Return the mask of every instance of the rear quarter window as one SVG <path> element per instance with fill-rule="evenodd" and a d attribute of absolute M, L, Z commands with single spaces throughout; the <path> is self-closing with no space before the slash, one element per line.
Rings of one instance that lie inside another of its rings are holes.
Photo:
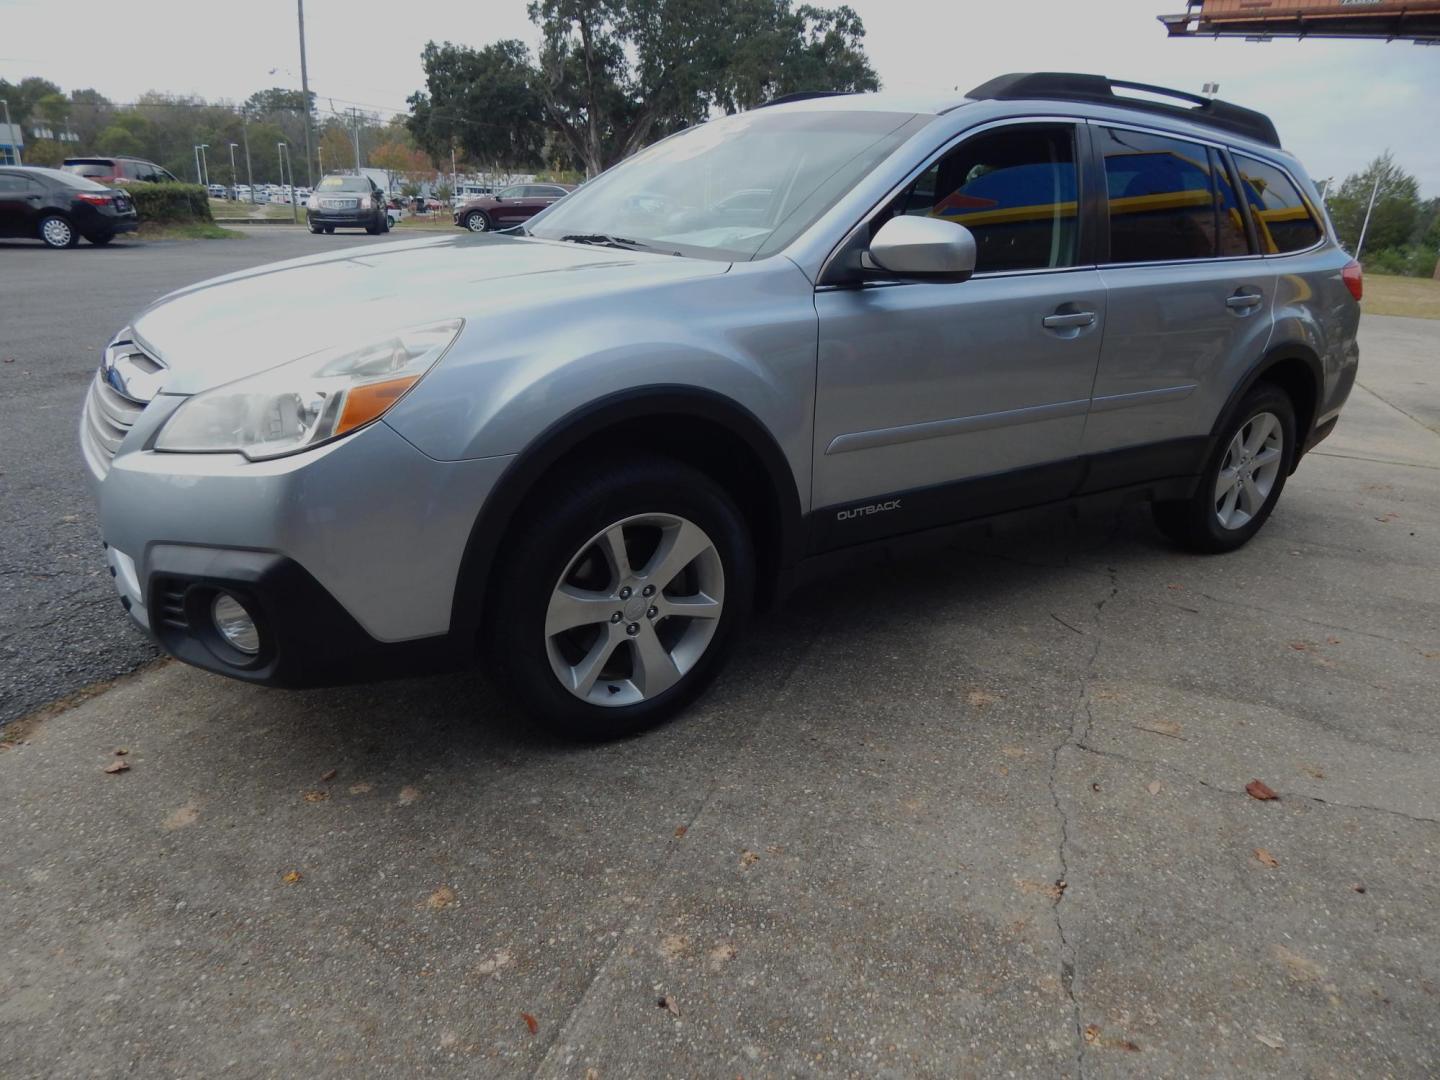
<path fill-rule="evenodd" d="M 1255 223 L 1261 251 L 1268 254 L 1278 254 L 1302 250 L 1317 244 L 1324 234 L 1313 209 L 1288 176 L 1275 166 L 1235 153 L 1233 158 L 1240 175 L 1241 186 Z"/>

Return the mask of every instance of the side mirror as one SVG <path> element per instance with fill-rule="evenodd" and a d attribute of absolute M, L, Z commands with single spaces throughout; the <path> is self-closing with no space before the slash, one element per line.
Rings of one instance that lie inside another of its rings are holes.
<path fill-rule="evenodd" d="M 941 218 L 901 215 L 892 218 L 880 228 L 860 260 L 866 269 L 879 270 L 895 276 L 950 282 L 963 282 L 974 274 L 976 262 L 976 245 L 974 236 L 965 226 Z"/>

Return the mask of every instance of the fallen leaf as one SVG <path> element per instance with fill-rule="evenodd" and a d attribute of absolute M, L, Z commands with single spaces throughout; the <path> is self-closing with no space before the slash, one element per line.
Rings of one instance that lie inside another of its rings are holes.
<path fill-rule="evenodd" d="M 1375 516 L 1375 520 L 1382 523 L 1389 523 L 1399 518 L 1401 516 L 1396 512 L 1391 511 L 1384 514 Z"/>
<path fill-rule="evenodd" d="M 1312 642 L 1306 641 L 1293 641 L 1289 643 L 1289 648 L 1296 651 L 1311 651 L 1316 645 Z"/>
<path fill-rule="evenodd" d="M 1148 792 L 1153 796 L 1155 796 L 1159 794 L 1162 788 L 1161 782 L 1157 780 L 1154 780 L 1147 785 Z"/>
<path fill-rule="evenodd" d="M 1267 867 L 1272 868 L 1278 867 L 1278 860 L 1266 849 L 1262 848 L 1258 848 L 1254 850 L 1254 857 L 1262 864 Z"/>
<path fill-rule="evenodd" d="M 512 955 L 508 949 L 502 948 L 488 958 L 476 965 L 476 972 L 481 975 L 493 975 L 509 966 L 512 961 Z"/>
<path fill-rule="evenodd" d="M 311 790 L 304 793 L 304 801 L 311 803 L 317 803 L 329 799 L 329 792 L 321 790 Z"/>
<path fill-rule="evenodd" d="M 1357 883 L 1352 886 L 1352 890 L 1359 894 L 1363 894 L 1367 892 L 1365 884 Z"/>
<path fill-rule="evenodd" d="M 1046 883 L 1023 879 L 1015 879 L 1015 883 L 1021 892 L 1028 895 L 1038 893 L 1048 896 L 1050 899 L 1058 901 L 1063 894 L 1068 885 L 1063 879 L 1050 883 Z"/>
<path fill-rule="evenodd" d="M 334 780 L 338 774 L 338 769 L 332 768 L 322 773 L 320 779 L 324 782 L 328 782 Z"/>
<path fill-rule="evenodd" d="M 1091 790 L 1097 793 L 1101 791 L 1101 785 L 1097 782 L 1092 782 L 1091 786 Z"/>
<path fill-rule="evenodd" d="M 1312 765 L 1308 765 L 1303 767 L 1304 772 L 1316 780 L 1324 780 L 1327 776 L 1320 767 Z"/>
<path fill-rule="evenodd" d="M 676 934 L 667 934 L 662 940 L 660 947 L 660 953 L 668 959 L 675 959 L 681 956 L 688 948 L 689 940 L 687 936 Z"/>
<path fill-rule="evenodd" d="M 399 792 L 397 799 L 398 805 L 410 805 L 420 798 L 421 792 L 416 788 L 412 786 L 406 785 Z"/>
<path fill-rule="evenodd" d="M 1009 766 L 1001 765 L 997 767 L 998 776 L 1005 777 L 1009 775 Z"/>
<path fill-rule="evenodd" d="M 1083 1034 L 1084 1040 L 1087 1044 L 1095 1044 L 1099 1040 L 1102 1030 L 1098 1025 L 1090 1024 L 1085 1027 Z"/>
<path fill-rule="evenodd" d="M 538 1033 L 538 1020 L 531 1014 L 522 1012 L 521 1017 L 532 1035 Z"/>
<path fill-rule="evenodd" d="M 672 996 L 667 995 L 657 1000 L 657 1006 L 666 1010 L 676 1017 L 680 1017 L 680 1011 L 676 1002 Z"/>
<path fill-rule="evenodd" d="M 455 903 L 457 896 L 453 889 L 447 885 L 441 885 L 426 899 L 425 906 L 432 910 L 440 910 Z"/>
<path fill-rule="evenodd" d="M 117 756 L 125 756 L 129 754 L 129 749 L 124 747 L 120 747 L 115 749 L 114 754 Z"/>
<path fill-rule="evenodd" d="M 1027 751 L 1025 747 L 1008 745 L 1001 748 L 1001 752 L 1007 757 L 1014 759 L 1022 758 L 1027 755 Z"/>
<path fill-rule="evenodd" d="M 736 957 L 736 950 L 732 944 L 722 942 L 709 950 L 708 955 L 710 965 L 713 970 L 718 970 Z"/>
<path fill-rule="evenodd" d="M 173 830 L 190 826 L 198 820 L 199 814 L 199 806 L 194 802 L 189 802 L 174 810 L 163 820 L 162 827 L 167 830 Z"/>
<path fill-rule="evenodd" d="M 1175 583 L 1170 583 L 1166 586 L 1168 590 L 1177 591 L 1183 591 L 1184 588 L 1183 584 Z"/>
<path fill-rule="evenodd" d="M 1140 1052 L 1141 1047 L 1129 1040 L 1120 1040 L 1112 1044 L 1128 1052 Z"/>
<path fill-rule="evenodd" d="M 1273 1035 L 1257 1032 L 1254 1037 L 1263 1044 L 1272 1049 L 1281 1049 L 1285 1047 L 1285 1042 L 1283 1038 L 1277 1035 Z"/>
<path fill-rule="evenodd" d="M 1132 725 L 1140 730 L 1164 736 L 1183 740 L 1182 725 L 1176 722 L 1162 719 L 1153 719 Z"/>
<path fill-rule="evenodd" d="M 303 874 L 295 869 L 286 873 L 282 877 L 282 881 L 288 884 L 294 884 L 299 882 L 303 878 Z"/>
<path fill-rule="evenodd" d="M 1246 792 L 1253 798 L 1261 801 L 1278 800 L 1279 796 L 1263 782 L 1258 779 L 1252 779 L 1245 787 Z"/>
<path fill-rule="evenodd" d="M 362 781 L 351 785 L 348 791 L 354 795 L 364 794 L 369 792 L 374 788 L 371 783 Z"/>
<path fill-rule="evenodd" d="M 1331 636 L 1326 638 L 1327 644 L 1332 645 L 1338 645 L 1342 643 L 1342 639 L 1337 637 Z"/>
<path fill-rule="evenodd" d="M 1272 956 L 1283 965 L 1292 979 L 1297 982 L 1318 982 L 1324 977 L 1325 971 L 1318 963 L 1282 945 L 1271 946 Z"/>
<path fill-rule="evenodd" d="M 777 845 L 767 845 L 765 850 L 768 855 L 777 856 L 783 854 L 784 850 L 783 846 Z"/>
<path fill-rule="evenodd" d="M 984 690 L 978 689 L 973 689 L 968 692 L 967 697 L 968 703 L 975 708 L 983 708 L 1000 700 L 999 697 Z"/>
<path fill-rule="evenodd" d="M 108 774 L 115 774 L 127 771 L 131 768 L 130 763 L 122 759 L 118 759 L 108 764 L 103 771 Z"/>
<path fill-rule="evenodd" d="M 740 857 L 739 864 L 741 868 L 747 868 L 755 863 L 759 861 L 760 856 L 755 852 L 748 850 L 744 850 Z"/>
<path fill-rule="evenodd" d="M 586 1069 L 585 1080 L 600 1080 L 600 1074 L 598 1070 L 592 1067 Z"/>
<path fill-rule="evenodd" d="M 673 835 L 677 838 L 683 838 L 688 833 L 688 827 L 682 824 L 676 827 Z"/>

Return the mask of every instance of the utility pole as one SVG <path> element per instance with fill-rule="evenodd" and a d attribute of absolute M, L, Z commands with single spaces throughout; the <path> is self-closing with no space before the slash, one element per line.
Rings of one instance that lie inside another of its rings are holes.
<path fill-rule="evenodd" d="M 7 129 L 7 139 L 13 138 L 13 125 L 11 124 L 10 115 L 8 107 L 8 100 L 0 99 L 0 106 L 3 106 L 5 121 Z M 23 164 L 21 157 L 20 145 L 20 141 L 16 140 L 11 146 L 15 159 L 16 166 Z"/>
<path fill-rule="evenodd" d="M 241 112 L 242 124 L 242 138 L 247 169 L 247 186 L 249 190 L 249 200 L 254 206 L 254 189 L 250 155 L 248 144 L 248 114 L 243 108 Z"/>
<path fill-rule="evenodd" d="M 1381 172 L 1377 170 L 1376 176 L 1360 234 L 1354 254 L 1354 259 L 1359 260 L 1371 216 L 1376 199 L 1381 176 Z"/>
<path fill-rule="evenodd" d="M 297 0 L 302 90 L 305 114 L 305 140 L 307 167 L 307 184 L 313 191 L 314 183 L 312 168 L 313 157 L 312 142 L 312 113 L 308 79 L 308 74 L 305 39 L 303 0 Z"/>
<path fill-rule="evenodd" d="M 238 145 L 230 141 L 229 146 L 232 168 L 232 179 L 230 196 L 233 200 L 238 182 L 235 157 L 235 150 Z"/>
<path fill-rule="evenodd" d="M 360 127 L 359 110 L 356 108 L 352 108 L 353 133 L 355 152 L 355 165 L 356 175 L 362 175 L 360 171 L 361 166 L 360 145 Z"/>
<path fill-rule="evenodd" d="M 319 160 L 319 171 L 323 179 L 325 173 L 323 163 L 323 146 L 316 147 Z M 311 185 L 313 190 L 315 186 Z"/>
<path fill-rule="evenodd" d="M 288 145 L 282 141 L 277 143 L 277 149 L 279 157 L 282 187 L 286 182 L 286 165 L 288 154 Z M 295 203 L 294 190 L 293 161 L 290 165 L 288 190 L 290 203 L 292 207 L 292 221 L 298 224 L 298 211 Z"/>

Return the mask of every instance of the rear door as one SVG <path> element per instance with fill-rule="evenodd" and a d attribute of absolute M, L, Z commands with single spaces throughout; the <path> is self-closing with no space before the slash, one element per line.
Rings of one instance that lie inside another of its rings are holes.
<path fill-rule="evenodd" d="M 834 546 L 1064 497 L 1078 481 L 1080 444 L 1104 326 L 1106 295 L 1081 228 L 1074 123 L 1007 123 L 966 137 L 944 152 L 870 222 L 870 235 L 892 215 L 940 216 L 967 225 L 977 240 L 977 274 L 963 284 L 883 280 L 818 290 L 819 337 L 812 502 L 818 507 L 816 546 Z"/>
<path fill-rule="evenodd" d="M 1150 131 L 1092 122 L 1095 151 L 1102 159 L 1106 180 L 1106 244 L 1100 272 L 1108 292 L 1108 320 L 1084 440 L 1086 453 L 1098 455 L 1087 486 L 1095 489 L 1197 472 L 1203 463 L 1206 437 L 1241 373 L 1263 354 L 1270 333 L 1276 274 L 1257 253 L 1236 196 L 1227 155 L 1221 147 Z"/>

